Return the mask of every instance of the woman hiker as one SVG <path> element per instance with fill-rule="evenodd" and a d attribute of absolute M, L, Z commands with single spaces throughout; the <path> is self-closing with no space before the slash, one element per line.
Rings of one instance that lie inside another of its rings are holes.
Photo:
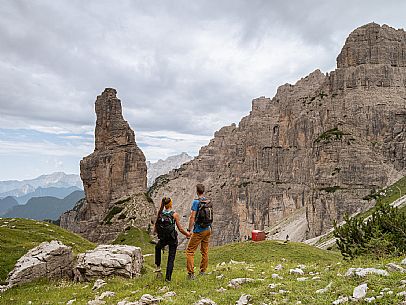
<path fill-rule="evenodd" d="M 172 208 L 173 204 L 172 199 L 168 197 L 164 197 L 161 202 L 161 206 L 158 213 L 157 218 L 155 225 L 155 231 L 158 235 L 159 240 L 155 247 L 155 260 L 156 268 L 155 272 L 160 276 L 162 275 L 161 270 L 161 252 L 167 244 L 169 248 L 168 258 L 166 272 L 166 281 L 170 282 L 173 270 L 175 257 L 178 244 L 177 233 L 175 228 L 175 224 L 180 232 L 188 238 L 189 238 L 191 234 L 183 229 L 180 223 L 179 218 L 179 214 L 173 211 Z"/>

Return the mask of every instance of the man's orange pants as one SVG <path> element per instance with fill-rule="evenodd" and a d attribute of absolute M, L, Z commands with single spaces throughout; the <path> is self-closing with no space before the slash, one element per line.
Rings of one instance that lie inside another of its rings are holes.
<path fill-rule="evenodd" d="M 202 257 L 200 265 L 200 272 L 206 272 L 208 265 L 208 261 L 209 241 L 211 234 L 211 229 L 197 233 L 193 233 L 189 241 L 188 246 L 186 250 L 187 264 L 187 270 L 189 274 L 194 274 L 194 255 L 199 245 L 201 245 L 200 250 L 201 248 L 201 253 Z"/>

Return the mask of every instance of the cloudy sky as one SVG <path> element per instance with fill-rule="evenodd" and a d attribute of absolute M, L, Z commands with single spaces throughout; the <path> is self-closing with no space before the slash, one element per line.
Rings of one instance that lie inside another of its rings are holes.
<path fill-rule="evenodd" d="M 294 83 L 319 67 L 324 73 L 335 69 L 335 60 L 348 34 L 357 27 L 373 21 L 399 28 L 405 27 L 406 1 L 340 1 L 216 0 L 131 1 L 17 0 L 1 0 L 0 5 L 0 144 L 0 180 L 31 178 L 41 174 L 59 171 L 78 174 L 80 159 L 93 151 L 93 135 L 95 119 L 94 106 L 95 97 L 106 87 L 116 87 L 124 109 L 124 116 L 136 132 L 137 142 L 151 162 L 185 151 L 196 156 L 200 147 L 208 143 L 216 129 L 237 122 L 250 111 L 252 99 L 264 95 L 272 98 L 278 86 L 288 82 Z"/>

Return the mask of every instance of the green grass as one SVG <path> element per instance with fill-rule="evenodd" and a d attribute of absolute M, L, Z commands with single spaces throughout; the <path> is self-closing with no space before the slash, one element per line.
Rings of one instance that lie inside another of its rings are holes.
<path fill-rule="evenodd" d="M 58 240 L 71 247 L 75 253 L 83 252 L 87 250 L 95 247 L 95 245 L 78 235 L 69 232 L 55 225 L 39 221 L 24 219 L 17 219 L 0 218 L 0 281 L 2 282 L 6 280 L 8 274 L 13 268 L 17 260 L 22 256 L 30 249 L 45 241 Z"/>
<path fill-rule="evenodd" d="M 389 277 L 369 276 L 365 278 L 349 278 L 342 276 L 351 267 L 369 267 L 384 268 L 387 262 L 399 262 L 402 258 L 387 258 L 379 260 L 368 257 L 358 258 L 349 262 L 342 260 L 341 255 L 336 252 L 322 250 L 300 243 L 291 242 L 287 244 L 277 241 L 254 242 L 250 241 L 211 248 L 210 253 L 208 274 L 193 281 L 186 280 L 186 262 L 184 251 L 178 250 L 172 282 L 168 284 L 157 278 L 153 272 L 153 256 L 146 256 L 145 261 L 145 272 L 140 278 L 128 279 L 113 277 L 106 278 L 107 285 L 96 291 L 91 290 L 93 283 L 76 283 L 69 281 L 54 281 L 42 280 L 10 289 L 0 295 L 0 304 L 34 304 L 66 304 L 67 300 L 76 299 L 73 304 L 86 304 L 104 291 L 113 291 L 117 295 L 105 299 L 106 304 L 114 304 L 126 298 L 130 301 L 136 301 L 144 294 L 148 293 L 158 297 L 164 295 L 159 290 L 165 285 L 177 294 L 172 301 L 164 300 L 160 304 L 192 305 L 202 297 L 207 297 L 220 304 L 234 304 L 243 293 L 251 294 L 254 298 L 252 304 L 295 304 L 300 301 L 304 304 L 330 304 L 341 295 L 352 295 L 353 288 L 362 283 L 368 283 L 368 297 L 379 295 L 381 289 L 388 287 L 395 291 L 393 295 L 384 297 L 379 304 L 398 304 L 402 299 L 395 294 L 401 291 L 399 280 L 406 278 L 400 273 L 391 273 Z M 77 253 L 92 247 L 92 243 L 83 243 L 83 239 L 54 226 L 27 220 L 17 220 L 16 228 L 6 230 L 24 231 L 20 225 L 30 229 L 41 237 L 49 232 L 49 228 L 65 238 L 65 243 L 71 243 Z M 143 254 L 152 254 L 154 250 L 150 237 L 146 232 L 132 228 L 119 235 L 114 243 L 140 246 L 143 250 Z M 228 282 L 236 277 L 247 277 L 263 280 L 243 285 L 239 290 L 227 288 Z M 296 280 L 298 276 L 289 274 L 289 269 L 297 267 L 299 264 L 305 264 L 305 276 L 310 279 L 302 283 Z M 332 287 L 327 294 L 316 294 L 315 291 L 328 285 L 332 281 Z M 309 272 L 319 273 L 320 280 L 313 280 Z M 9 238 L 6 243 L 2 240 L 1 245 L 11 246 L 15 242 Z M 288 294 L 271 294 L 279 289 L 288 290 Z M 12 251 L 1 252 L 1 258 L 10 256 Z M 272 279 L 273 272 L 279 274 L 284 279 Z M 282 284 L 275 289 L 267 287 L 271 283 Z M 282 264 L 284 268 L 279 271 L 273 270 L 277 264 Z M 195 263 L 198 268 L 200 253 L 196 252 Z M 166 266 L 167 251 L 164 253 L 162 266 Z M 224 292 L 215 291 L 221 287 L 228 289 Z M 240 264 L 229 263 L 231 260 L 246 263 Z M 223 279 L 216 279 L 217 275 L 223 275 Z M 74 237 L 79 239 L 73 245 Z M 9 237 L 12 233 L 7 231 Z"/>
<path fill-rule="evenodd" d="M 393 260 L 389 258 L 379 261 L 366 257 L 349 262 L 342 261 L 339 254 L 332 252 L 320 250 L 300 243 L 290 243 L 286 245 L 276 241 L 238 243 L 210 249 L 210 259 L 209 274 L 203 277 L 199 277 L 194 281 L 186 281 L 185 260 L 183 251 L 178 251 L 173 278 L 169 285 L 156 278 L 152 271 L 148 267 L 145 274 L 138 278 L 130 279 L 124 279 L 112 277 L 106 279 L 107 283 L 100 291 L 91 291 L 92 283 L 75 283 L 67 281 L 41 281 L 14 288 L 0 295 L 0 304 L 26 304 L 30 301 L 34 304 L 65 304 L 69 300 L 76 298 L 75 304 L 85 304 L 103 291 L 115 291 L 116 296 L 106 299 L 106 304 L 114 304 L 126 298 L 130 301 L 138 300 L 143 294 L 148 293 L 158 297 L 164 294 L 158 290 L 166 285 L 178 295 L 171 301 L 164 301 L 159 304 L 192 304 L 202 297 L 208 297 L 219 304 L 233 304 L 244 293 L 250 294 L 254 297 L 253 304 L 295 304 L 300 301 L 304 304 L 329 304 L 340 295 L 351 295 L 354 287 L 364 282 L 368 283 L 369 289 L 367 296 L 378 295 L 382 288 L 388 287 L 395 291 L 393 295 L 384 297 L 379 304 L 397 304 L 401 299 L 395 296 L 397 292 L 402 291 L 399 287 L 399 281 L 405 277 L 399 273 L 393 273 L 388 277 L 369 276 L 365 278 L 349 278 L 341 276 L 351 267 L 376 267 L 384 268 L 386 263 Z M 289 274 L 289 269 L 296 267 L 299 263 L 306 265 L 304 276 L 312 278 L 309 272 L 318 272 L 319 280 L 310 280 L 301 283 L 295 279 L 299 276 Z M 235 289 L 227 288 L 228 282 L 232 279 L 239 277 L 248 277 L 264 280 L 243 285 L 240 289 Z M 315 291 L 328 285 L 329 281 L 334 283 L 331 289 L 327 294 L 315 294 Z M 285 295 L 272 295 L 271 292 L 282 289 L 290 291 Z M 278 283 L 282 285 L 275 289 L 268 288 L 269 283 Z M 245 264 L 229 264 L 230 260 L 245 261 Z M 276 264 L 281 264 L 285 267 L 280 271 L 274 271 Z M 278 273 L 284 279 L 272 279 L 272 273 Z M 228 289 L 221 293 L 216 291 L 220 286 Z M 225 275 L 222 279 L 216 279 L 216 275 Z M 199 263 L 199 255 L 196 255 L 196 263 Z"/>
<path fill-rule="evenodd" d="M 151 253 L 152 255 L 154 252 L 155 246 L 151 243 L 152 239 L 150 235 L 145 231 L 132 227 L 128 229 L 130 230 L 126 230 L 117 237 L 113 244 L 117 244 L 130 245 L 140 247 L 143 249 L 143 254 Z"/>

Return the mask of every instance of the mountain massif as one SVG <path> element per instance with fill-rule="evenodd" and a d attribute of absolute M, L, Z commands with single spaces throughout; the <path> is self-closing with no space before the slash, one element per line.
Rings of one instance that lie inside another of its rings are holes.
<path fill-rule="evenodd" d="M 184 152 L 180 154 L 168 157 L 164 160 L 161 159 L 154 163 L 147 161 L 147 183 L 148 187 L 152 186 L 156 178 L 162 175 L 169 173 L 171 170 L 179 168 L 183 164 L 193 159 L 192 157 Z"/>
<path fill-rule="evenodd" d="M 39 187 L 46 188 L 50 187 L 63 188 L 75 186 L 80 189 L 82 189 L 82 183 L 78 175 L 70 174 L 66 174 L 62 172 L 57 172 L 47 175 L 42 175 L 34 179 L 24 180 L 21 181 L 15 180 L 0 181 L 0 197 L 13 196 L 17 197 L 22 196 L 34 191 Z"/>
<path fill-rule="evenodd" d="M 267 229 L 295 215 L 294 228 L 291 239 L 304 240 L 321 234 L 331 227 L 335 220 L 340 221 L 346 212 L 350 214 L 367 209 L 371 204 L 370 200 L 378 190 L 405 175 L 406 154 L 406 34 L 404 30 L 371 23 L 356 29 L 350 34 L 337 58 L 337 69 L 325 74 L 316 70 L 293 85 L 287 84 L 280 86 L 273 98 L 260 97 L 252 101 L 252 111 L 236 125 L 227 126 L 217 131 L 209 144 L 201 149 L 197 157 L 180 168 L 160 177 L 150 189 L 151 196 L 157 205 L 164 194 L 171 194 L 177 209 L 182 215 L 188 215 L 195 190 L 195 183 L 204 183 L 214 204 L 215 216 L 212 242 L 217 245 L 244 239 L 249 236 L 252 229 Z"/>
<path fill-rule="evenodd" d="M 80 163 L 80 172 L 85 192 L 85 199 L 78 202 L 76 206 L 62 215 L 60 219 L 61 227 L 82 235 L 92 241 L 99 242 L 106 242 L 114 240 L 121 231 L 130 226 L 145 229 L 150 228 L 152 216 L 156 213 L 153 202 L 147 195 L 147 167 L 145 157 L 143 153 L 136 144 L 134 132 L 122 115 L 121 101 L 117 98 L 115 89 L 108 88 L 96 98 L 95 109 L 97 118 L 95 132 L 95 149 L 93 153 L 83 158 Z"/>

